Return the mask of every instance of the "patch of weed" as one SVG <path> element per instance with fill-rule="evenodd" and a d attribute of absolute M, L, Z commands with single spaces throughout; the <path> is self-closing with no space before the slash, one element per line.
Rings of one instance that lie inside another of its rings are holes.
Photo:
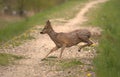
<path fill-rule="evenodd" d="M 24 58 L 22 56 L 18 56 L 10 54 L 4 53 L 0 53 L 0 65 L 5 66 L 11 63 L 15 60 L 18 60 Z"/>
<path fill-rule="evenodd" d="M 90 16 L 90 23 L 88 24 L 92 25 L 99 26 L 103 29 L 102 38 L 101 37 L 100 43 L 97 50 L 99 51 L 98 56 L 96 57 L 94 62 L 96 70 L 95 68 L 95 70 L 97 77 L 120 77 L 120 64 L 119 57 L 120 51 L 119 53 L 120 47 L 120 32 L 119 34 L 120 28 L 120 17 L 118 17 L 120 13 L 120 6 L 119 8 L 120 3 L 119 0 L 109 0 L 109 1 L 105 3 L 100 6 L 102 8 L 96 9 L 94 10 Z"/>
<path fill-rule="evenodd" d="M 69 68 L 73 67 L 84 64 L 80 61 L 75 59 L 72 60 L 65 60 L 61 61 L 60 65 L 61 67 L 66 69 Z"/>

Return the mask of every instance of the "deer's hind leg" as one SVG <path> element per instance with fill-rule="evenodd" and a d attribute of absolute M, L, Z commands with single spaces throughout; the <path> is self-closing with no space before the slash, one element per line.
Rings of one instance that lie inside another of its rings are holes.
<path fill-rule="evenodd" d="M 59 58 L 63 57 L 62 56 L 62 54 L 66 46 L 67 45 L 63 45 L 61 49 L 61 50 Z"/>
<path fill-rule="evenodd" d="M 82 41 L 83 42 L 87 43 L 86 44 L 82 46 L 79 47 L 78 51 L 80 52 L 83 47 L 84 49 L 84 47 L 92 45 L 93 43 L 94 42 L 90 41 L 88 36 L 81 36 L 79 37 Z"/>

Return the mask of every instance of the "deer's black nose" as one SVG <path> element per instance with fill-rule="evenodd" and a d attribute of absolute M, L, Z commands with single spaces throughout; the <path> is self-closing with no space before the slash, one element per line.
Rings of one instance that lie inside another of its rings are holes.
<path fill-rule="evenodd" d="M 40 32 L 40 34 L 43 34 L 43 32 Z"/>

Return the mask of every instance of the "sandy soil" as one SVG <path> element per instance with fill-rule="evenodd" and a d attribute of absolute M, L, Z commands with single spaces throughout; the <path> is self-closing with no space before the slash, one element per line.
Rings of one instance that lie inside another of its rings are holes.
<path fill-rule="evenodd" d="M 95 48 L 93 47 L 87 47 L 87 49 L 84 49 L 80 52 L 78 52 L 78 46 L 74 46 L 70 48 L 66 48 L 64 52 L 63 53 L 62 57 L 62 61 L 66 61 L 71 59 L 75 59 L 79 60 L 84 63 L 85 63 L 85 65 L 81 65 L 80 68 L 70 69 L 64 70 L 60 70 L 59 66 L 58 66 L 60 62 L 57 58 L 51 59 L 48 61 L 41 61 L 41 59 L 45 57 L 45 56 L 55 45 L 48 36 L 49 35 L 40 35 L 39 32 L 41 31 L 36 31 L 35 35 L 36 39 L 34 39 L 19 46 L 9 50 L 8 48 L 7 52 L 11 53 L 25 56 L 27 58 L 17 61 L 16 61 L 14 65 L 10 65 L 6 67 L 0 67 L 0 77 L 70 77 L 68 76 L 75 77 L 87 77 L 87 73 L 92 73 L 93 76 L 94 74 L 94 72 L 90 71 L 85 71 L 87 70 L 94 67 L 91 64 L 93 57 L 94 59 L 95 52 Z M 58 32 L 68 32 L 77 29 L 85 28 L 90 30 L 94 36 L 94 34 L 100 35 L 101 29 L 97 27 L 86 27 L 80 26 L 83 22 L 87 21 L 87 17 L 86 19 L 85 15 L 89 10 L 89 9 L 93 8 L 96 4 L 105 2 L 107 0 L 92 0 L 90 1 L 84 5 L 84 6 L 73 19 L 67 20 L 63 20 L 62 18 L 62 21 L 66 21 L 66 23 L 64 23 L 62 27 L 60 24 L 61 20 L 59 19 L 50 19 L 53 25 L 54 25 L 53 28 Z M 60 50 L 57 51 L 51 54 L 51 56 L 59 56 L 60 52 L 59 52 Z M 78 70 L 81 71 L 79 74 Z M 40 27 L 38 26 L 38 28 L 42 28 Z M 50 64 L 53 63 L 52 65 Z"/>

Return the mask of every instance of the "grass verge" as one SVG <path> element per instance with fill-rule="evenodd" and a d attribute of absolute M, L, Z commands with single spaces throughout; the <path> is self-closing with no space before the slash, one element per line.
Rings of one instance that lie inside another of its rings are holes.
<path fill-rule="evenodd" d="M 99 77 L 120 77 L 120 64 L 119 57 L 120 51 L 119 53 L 120 47 L 120 32 L 119 34 L 120 28 L 120 17 L 118 17 L 120 13 L 120 6 L 119 8 L 120 3 L 119 0 L 109 0 L 109 1 L 101 5 L 101 6 L 98 10 L 98 8 L 93 11 L 88 15 L 90 19 L 90 23 L 88 24 L 93 25 L 99 26 L 98 25 L 104 30 L 102 34 L 102 36 L 99 47 L 98 48 L 99 53 L 94 62 L 96 69 L 96 76 Z"/>

